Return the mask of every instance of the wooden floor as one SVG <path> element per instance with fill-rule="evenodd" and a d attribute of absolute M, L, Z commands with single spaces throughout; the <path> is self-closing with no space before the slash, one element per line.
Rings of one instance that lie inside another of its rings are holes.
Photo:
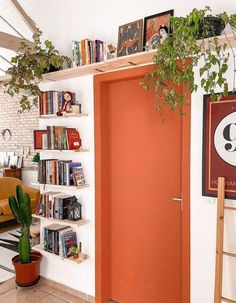
<path fill-rule="evenodd" d="M 88 302 L 77 297 L 62 291 L 54 288 L 46 284 L 41 281 L 35 288 L 16 288 L 15 286 L 14 279 L 12 279 L 7 282 L 0 284 L 0 303 L 38 303 L 36 302 L 45 303 L 86 303 Z"/>

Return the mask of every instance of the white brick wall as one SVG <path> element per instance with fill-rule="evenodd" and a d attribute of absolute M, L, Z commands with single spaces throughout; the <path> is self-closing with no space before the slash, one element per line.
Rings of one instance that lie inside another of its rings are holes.
<path fill-rule="evenodd" d="M 20 97 L 12 97 L 5 93 L 4 92 L 4 88 L 0 86 L 0 151 L 4 151 L 15 152 L 20 155 L 24 155 L 23 166 L 26 167 L 32 166 L 32 159 L 35 154 L 33 143 L 33 130 L 38 128 L 38 110 L 36 107 L 29 112 L 22 113 L 18 113 L 19 108 L 19 103 Z M 10 141 L 4 140 L 1 132 L 5 129 L 10 129 L 12 136 Z"/>

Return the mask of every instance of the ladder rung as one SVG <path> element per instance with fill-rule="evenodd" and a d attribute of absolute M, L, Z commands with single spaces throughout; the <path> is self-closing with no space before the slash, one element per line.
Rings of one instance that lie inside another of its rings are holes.
<path fill-rule="evenodd" d="M 225 302 L 232 303 L 236 303 L 236 301 L 223 297 L 221 299 Z"/>
<path fill-rule="evenodd" d="M 223 251 L 223 254 L 227 256 L 234 257 L 236 257 L 236 254 Z"/>
<path fill-rule="evenodd" d="M 236 210 L 236 207 L 224 206 L 224 209 L 231 210 Z"/>

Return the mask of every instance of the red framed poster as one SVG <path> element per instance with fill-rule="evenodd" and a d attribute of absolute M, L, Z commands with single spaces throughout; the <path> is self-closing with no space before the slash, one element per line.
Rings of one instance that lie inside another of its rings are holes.
<path fill-rule="evenodd" d="M 217 179 L 221 176 L 226 178 L 226 198 L 236 199 L 236 93 L 232 93 L 218 101 L 211 101 L 210 96 L 204 94 L 203 138 L 203 167 L 202 171 L 203 173 L 202 180 L 203 184 L 202 189 L 203 196 L 217 196 Z"/>

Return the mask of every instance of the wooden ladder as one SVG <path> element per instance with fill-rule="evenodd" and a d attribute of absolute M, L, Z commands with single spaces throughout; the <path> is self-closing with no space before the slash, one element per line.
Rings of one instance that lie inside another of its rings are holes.
<path fill-rule="evenodd" d="M 236 303 L 236 301 L 231 299 L 226 298 L 222 296 L 223 269 L 223 256 L 226 255 L 232 257 L 236 257 L 236 254 L 228 252 L 223 251 L 224 229 L 224 211 L 225 209 L 229 210 L 233 210 L 236 211 L 236 207 L 233 207 L 225 206 L 224 200 L 225 196 L 225 179 L 224 177 L 220 177 L 218 178 L 217 209 L 217 225 L 216 248 L 216 255 L 215 278 L 215 290 L 214 303 L 228 302 L 229 303 Z"/>

